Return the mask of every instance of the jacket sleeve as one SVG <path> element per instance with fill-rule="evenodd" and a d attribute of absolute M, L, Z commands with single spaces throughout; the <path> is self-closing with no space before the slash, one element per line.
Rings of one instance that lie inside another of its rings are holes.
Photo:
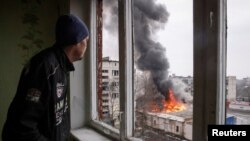
<path fill-rule="evenodd" d="M 46 67 L 43 63 L 37 64 L 33 63 L 28 67 L 22 75 L 24 75 L 23 78 L 24 87 L 22 91 L 23 98 L 23 102 L 22 108 L 20 114 L 18 125 L 16 129 L 21 140 L 30 141 L 49 141 L 42 133 L 37 126 L 41 126 L 41 124 L 42 119 L 47 117 L 44 117 L 45 113 L 49 111 L 45 109 L 49 100 L 49 82 L 47 79 Z M 46 126 L 47 125 L 42 125 L 42 126 Z"/>

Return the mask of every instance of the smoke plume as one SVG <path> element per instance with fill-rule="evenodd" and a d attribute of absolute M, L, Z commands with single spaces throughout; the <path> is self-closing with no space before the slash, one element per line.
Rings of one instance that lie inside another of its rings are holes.
<path fill-rule="evenodd" d="M 181 101 L 185 103 L 192 103 L 193 101 L 193 96 L 191 94 L 191 88 L 188 84 L 184 83 L 181 79 L 177 78 L 172 78 L 172 80 L 171 80 L 174 86 L 173 90 L 175 95 L 179 101 Z"/>
<path fill-rule="evenodd" d="M 143 71 L 150 71 L 154 82 L 158 90 L 161 94 L 166 95 L 168 88 L 172 86 L 171 81 L 168 81 L 168 73 L 169 65 L 168 60 L 166 56 L 166 50 L 160 43 L 153 40 L 155 34 L 168 20 L 169 14 L 167 11 L 165 6 L 160 4 L 156 4 L 156 0 L 134 0 L 134 26 L 135 44 L 135 48 L 139 56 L 136 62 L 138 68 Z"/>
<path fill-rule="evenodd" d="M 168 80 L 168 73 L 169 65 L 168 60 L 166 56 L 166 49 L 160 43 L 153 40 L 155 33 L 161 29 L 165 25 L 168 20 L 169 14 L 167 11 L 165 6 L 160 4 L 156 4 L 156 0 L 134 0 L 133 14 L 134 18 L 134 30 L 136 62 L 137 68 L 143 71 L 149 71 L 154 82 L 159 92 L 165 96 L 169 88 L 172 87 L 171 81 Z M 105 8 L 103 12 L 104 25 L 104 29 L 108 31 L 112 35 L 118 37 L 118 0 L 104 0 L 103 6 Z"/>

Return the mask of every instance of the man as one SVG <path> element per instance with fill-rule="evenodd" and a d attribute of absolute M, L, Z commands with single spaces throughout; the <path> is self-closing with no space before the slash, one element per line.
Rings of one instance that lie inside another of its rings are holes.
<path fill-rule="evenodd" d="M 4 141 L 65 141 L 69 139 L 70 124 L 69 115 L 69 111 L 67 95 L 67 88 L 69 84 L 67 77 L 69 72 L 74 70 L 73 62 L 82 59 L 87 47 L 89 32 L 85 24 L 77 17 L 73 15 L 64 15 L 60 16 L 56 24 L 56 41 L 55 45 L 42 51 L 33 57 L 29 62 L 27 66 L 23 69 L 16 94 L 9 108 L 6 122 L 4 126 L 2 137 Z"/>

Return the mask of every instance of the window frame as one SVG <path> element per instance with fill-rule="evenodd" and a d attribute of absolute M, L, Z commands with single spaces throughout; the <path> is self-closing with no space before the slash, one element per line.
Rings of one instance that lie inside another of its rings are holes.
<path fill-rule="evenodd" d="M 226 0 L 206 0 L 202 1 L 198 0 L 194 0 L 194 96 L 193 115 L 193 141 L 207 140 L 207 125 L 212 124 L 225 124 L 225 92 L 226 62 L 225 55 L 226 57 Z"/>
<path fill-rule="evenodd" d="M 193 0 L 193 22 L 194 48 L 193 46 L 194 54 L 194 76 L 193 74 L 194 82 L 194 93 L 193 126 L 193 136 L 192 134 L 193 141 L 207 140 L 207 124 L 225 124 L 225 83 L 226 65 L 225 61 L 226 55 L 226 0 L 206 0 L 202 1 L 198 0 Z M 133 52 L 133 47 L 132 40 L 133 42 L 132 0 L 118 0 L 119 12 L 119 68 L 119 76 L 120 80 L 124 80 L 119 83 L 120 89 L 120 108 L 121 112 L 120 116 L 121 120 L 120 127 L 120 131 L 97 120 L 98 119 L 97 108 L 97 82 L 96 78 L 97 70 L 96 64 L 97 60 L 96 50 L 97 52 L 97 33 L 96 10 L 97 0 L 91 0 L 91 27 L 90 57 L 91 101 L 91 120 L 90 125 L 104 133 L 116 139 L 125 140 L 133 140 L 134 122 L 133 74 L 133 67 L 134 63 Z"/>
<path fill-rule="evenodd" d="M 98 0 L 91 0 L 91 13 L 90 11 L 91 17 L 90 15 L 91 21 L 90 28 L 92 32 L 91 31 L 92 34 L 90 36 L 90 60 L 90 70 L 91 68 L 90 75 L 90 84 L 91 104 L 90 109 L 91 113 L 90 126 L 111 137 L 115 139 L 119 139 L 120 137 L 119 133 L 120 134 L 118 129 L 116 129 L 111 126 L 104 123 L 100 121 L 98 121 L 98 117 L 97 100 L 97 56 L 97 37 L 98 39 L 97 30 L 97 4 Z"/>
<path fill-rule="evenodd" d="M 134 120 L 134 109 L 133 88 L 133 64 L 134 60 L 133 55 L 133 49 L 132 28 L 133 30 L 132 21 L 132 0 L 120 0 L 119 2 L 118 0 L 119 18 L 118 22 L 119 28 L 118 26 L 119 36 L 119 76 L 120 80 L 125 80 L 119 82 L 120 94 L 120 108 L 121 116 L 120 131 L 121 135 L 120 136 L 120 140 L 124 140 L 127 138 L 131 138 L 133 135 L 134 128 L 133 124 Z"/>

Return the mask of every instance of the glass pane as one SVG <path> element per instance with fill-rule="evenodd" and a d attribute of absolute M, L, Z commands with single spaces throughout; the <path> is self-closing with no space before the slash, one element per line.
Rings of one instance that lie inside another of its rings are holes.
<path fill-rule="evenodd" d="M 116 128 L 120 128 L 119 113 L 120 108 L 119 95 L 119 67 L 118 36 L 118 0 L 103 0 L 99 1 L 97 9 L 98 21 L 97 20 L 98 25 L 97 29 L 98 35 L 98 39 L 97 52 L 98 56 L 97 63 L 98 72 L 97 76 L 98 80 L 98 92 L 97 96 L 98 100 L 98 114 L 99 120 L 112 126 Z"/>
<path fill-rule="evenodd" d="M 250 36 L 250 15 L 248 14 L 250 11 L 249 7 L 250 7 L 250 0 L 237 0 L 239 1 L 232 0 L 228 0 L 227 3 L 228 7 L 227 8 L 228 29 L 227 48 L 227 70 L 226 93 L 226 113 L 227 111 L 226 118 L 226 124 L 250 124 L 250 66 L 249 62 L 250 58 L 249 54 Z"/>
<path fill-rule="evenodd" d="M 143 0 L 134 0 L 134 47 L 135 45 L 134 54 L 134 84 L 135 122 L 135 136 L 146 141 L 167 141 L 192 140 L 193 104 L 193 0 L 147 0 L 147 3 Z"/>

